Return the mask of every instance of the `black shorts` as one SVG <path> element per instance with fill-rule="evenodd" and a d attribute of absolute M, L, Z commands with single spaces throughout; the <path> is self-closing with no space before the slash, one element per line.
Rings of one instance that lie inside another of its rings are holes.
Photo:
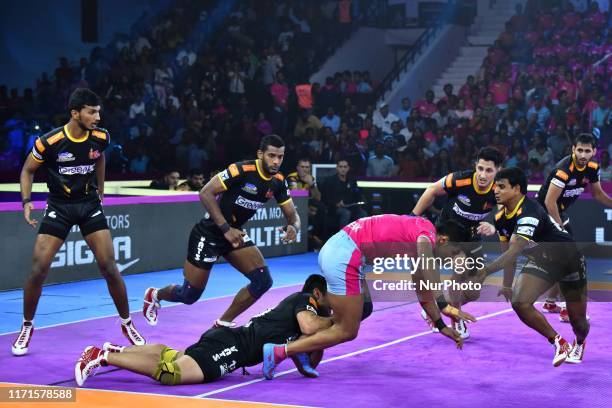
<path fill-rule="evenodd" d="M 211 382 L 237 369 L 245 366 L 245 355 L 240 344 L 238 332 L 234 329 L 228 328 L 212 328 L 203 334 L 198 342 L 190 346 L 185 350 L 184 354 L 194 359 L 204 374 L 204 382 Z"/>
<path fill-rule="evenodd" d="M 548 261 L 540 259 L 529 259 L 522 269 L 521 273 L 527 273 L 541 278 L 551 283 L 560 283 L 560 285 L 568 288 L 579 289 L 586 286 L 587 282 L 586 271 L 586 261 L 584 255 L 578 252 L 575 256 L 567 259 L 563 262 L 559 261 Z"/>
<path fill-rule="evenodd" d="M 219 229 L 216 225 L 209 225 L 199 222 L 192 228 L 189 239 L 188 245 L 187 260 L 195 266 L 202 269 L 209 270 L 219 257 L 239 248 L 234 248 L 225 238 Z M 243 244 L 240 248 L 250 247 L 255 245 L 246 234 L 243 239 Z"/>
<path fill-rule="evenodd" d="M 48 199 L 45 211 L 39 229 L 38 233 L 52 235 L 64 241 L 74 225 L 78 225 L 84 237 L 92 233 L 100 230 L 109 229 L 100 200 L 97 196 L 92 196 L 87 198 L 76 200 L 62 200 L 51 198 Z"/>

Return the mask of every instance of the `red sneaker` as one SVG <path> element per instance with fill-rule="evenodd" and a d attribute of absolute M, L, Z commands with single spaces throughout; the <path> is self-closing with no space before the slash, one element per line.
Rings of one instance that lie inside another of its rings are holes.
<path fill-rule="evenodd" d="M 562 307 L 560 312 L 559 317 L 560 322 L 566 323 L 570 323 L 569 315 L 566 307 Z M 589 320 L 590 320 L 590 318 L 587 314 L 586 319 Z"/>
<path fill-rule="evenodd" d="M 78 385 L 82 387 L 84 383 L 89 376 L 93 376 L 101 365 L 107 365 L 105 351 L 93 346 L 88 346 L 83 352 L 75 365 L 75 379 Z"/>
<path fill-rule="evenodd" d="M 28 351 L 28 347 L 32 337 L 34 331 L 34 327 L 32 322 L 28 321 L 24 321 L 21 328 L 20 332 L 17 338 L 12 345 L 12 354 L 16 356 L 20 356 L 25 355 Z"/>
<path fill-rule="evenodd" d="M 143 313 L 144 316 L 149 325 L 154 326 L 158 323 L 158 309 L 162 308 L 157 298 L 157 288 L 149 287 L 145 292 L 144 296 Z"/>
<path fill-rule="evenodd" d="M 564 309 L 558 305 L 554 301 L 552 302 L 546 301 L 542 307 L 543 311 L 550 313 L 559 313 Z"/>
<path fill-rule="evenodd" d="M 559 335 L 557 335 L 554 340 L 553 346 L 555 347 L 555 354 L 553 360 L 553 367 L 557 367 L 566 361 L 571 351 L 571 347 L 568 342 Z"/>

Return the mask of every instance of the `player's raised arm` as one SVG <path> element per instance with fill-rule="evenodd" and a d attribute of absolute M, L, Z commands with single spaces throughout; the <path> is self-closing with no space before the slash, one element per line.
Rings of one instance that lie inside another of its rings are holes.
<path fill-rule="evenodd" d="M 424 192 L 419 199 L 414 208 L 412 212 L 415 215 L 420 216 L 432 206 L 437 196 L 440 196 L 446 194 L 446 192 L 443 188 L 446 178 L 452 175 L 450 175 L 445 177 L 430 185 Z"/>

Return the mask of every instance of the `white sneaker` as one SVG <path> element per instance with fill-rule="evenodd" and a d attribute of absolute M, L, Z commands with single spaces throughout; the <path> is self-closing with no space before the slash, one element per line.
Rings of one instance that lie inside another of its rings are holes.
<path fill-rule="evenodd" d="M 138 332 L 134 325 L 130 319 L 130 322 L 126 324 L 121 324 L 122 331 L 126 338 L 134 345 L 145 345 L 146 341 L 142 335 Z"/>
<path fill-rule="evenodd" d="M 94 375 L 105 360 L 105 351 L 93 346 L 88 346 L 83 352 L 75 365 L 75 379 L 79 387 L 82 386 L 88 377 Z"/>
<path fill-rule="evenodd" d="M 111 353 L 120 353 L 124 351 L 125 347 L 108 342 L 104 342 L 102 349 Z"/>
<path fill-rule="evenodd" d="M 461 339 L 465 340 L 469 338 L 470 336 L 467 326 L 464 320 L 460 319 L 456 321 L 453 320 L 452 327 L 453 325 L 453 329 L 457 331 L 460 335 Z"/>
<path fill-rule="evenodd" d="M 151 287 L 146 290 L 144 295 L 143 314 L 145 318 L 149 325 L 154 326 L 158 323 L 158 310 L 162 307 L 157 299 L 157 295 L 158 289 Z"/>
<path fill-rule="evenodd" d="M 23 321 L 21 329 L 17 338 L 12 345 L 12 354 L 16 356 L 21 356 L 27 354 L 29 344 L 31 340 L 34 330 L 33 322 L 27 322 Z"/>
<path fill-rule="evenodd" d="M 566 360 L 564 361 L 567 363 L 575 364 L 579 364 L 581 363 L 583 359 L 585 346 L 585 341 L 581 344 L 577 344 L 577 340 L 574 340 L 571 351 L 570 352 Z"/>
<path fill-rule="evenodd" d="M 424 309 L 421 309 L 421 316 L 428 325 L 431 331 L 435 333 L 438 333 L 439 331 L 435 326 L 434 322 L 431 319 Z"/>

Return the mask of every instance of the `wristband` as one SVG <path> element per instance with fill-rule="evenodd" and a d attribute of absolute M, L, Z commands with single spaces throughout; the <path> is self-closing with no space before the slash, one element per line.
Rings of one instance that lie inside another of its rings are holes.
<path fill-rule="evenodd" d="M 224 235 L 226 233 L 230 230 L 230 225 L 226 222 L 221 225 L 218 226 L 218 227 Z"/>
<path fill-rule="evenodd" d="M 439 319 L 434 322 L 435 327 L 440 331 L 441 331 L 446 327 L 447 327 L 443 319 L 440 317 Z"/>
<path fill-rule="evenodd" d="M 30 203 L 32 202 L 31 198 L 25 198 L 23 199 L 22 200 L 22 205 L 24 208 L 25 204 Z"/>

